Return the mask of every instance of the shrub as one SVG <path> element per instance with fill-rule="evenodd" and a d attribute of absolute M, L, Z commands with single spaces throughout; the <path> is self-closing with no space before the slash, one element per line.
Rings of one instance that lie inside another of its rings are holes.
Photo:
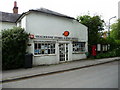
<path fill-rule="evenodd" d="M 115 57 L 120 56 L 120 48 L 117 48 L 113 50 L 105 53 L 101 53 L 96 56 L 97 59 L 104 58 Z"/>
<path fill-rule="evenodd" d="M 13 29 L 3 30 L 2 33 L 2 67 L 3 71 L 5 69 L 14 69 L 18 68 L 23 67 L 24 56 L 25 56 L 27 46 L 28 38 L 28 34 L 24 31 L 25 30 L 19 27 L 14 27 Z"/>

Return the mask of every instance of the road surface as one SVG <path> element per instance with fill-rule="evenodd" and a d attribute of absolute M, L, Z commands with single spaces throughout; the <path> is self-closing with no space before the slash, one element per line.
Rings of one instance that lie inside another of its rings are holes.
<path fill-rule="evenodd" d="M 83 68 L 83 69 L 76 70 L 60 73 L 44 76 L 37 77 L 21 80 L 5 83 L 3 83 L 3 88 L 118 88 L 118 61 L 116 61 L 114 62 L 100 65 L 87 68 Z"/>

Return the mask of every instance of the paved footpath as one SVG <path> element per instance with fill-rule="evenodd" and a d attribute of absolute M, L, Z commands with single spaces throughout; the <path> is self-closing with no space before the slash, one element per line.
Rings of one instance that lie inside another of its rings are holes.
<path fill-rule="evenodd" d="M 20 79 L 25 78 L 36 76 L 45 75 L 59 72 L 72 70 L 77 69 L 88 67 L 101 64 L 103 63 L 112 62 L 110 61 L 120 60 L 120 57 L 115 57 L 113 58 L 106 58 L 102 59 L 88 60 L 79 60 L 70 62 L 66 62 L 61 64 L 54 65 L 44 66 L 39 66 L 31 68 L 25 69 L 24 68 L 20 69 L 13 70 L 3 71 L 2 74 L 2 82 L 6 82 L 7 81 Z"/>

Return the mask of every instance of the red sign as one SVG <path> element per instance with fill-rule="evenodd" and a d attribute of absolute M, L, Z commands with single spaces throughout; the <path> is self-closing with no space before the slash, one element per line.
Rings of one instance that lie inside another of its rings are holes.
<path fill-rule="evenodd" d="M 64 36 L 68 36 L 69 35 L 69 31 L 65 31 L 63 34 Z"/>
<path fill-rule="evenodd" d="M 34 35 L 32 34 L 30 34 L 29 37 L 30 39 L 34 39 Z"/>

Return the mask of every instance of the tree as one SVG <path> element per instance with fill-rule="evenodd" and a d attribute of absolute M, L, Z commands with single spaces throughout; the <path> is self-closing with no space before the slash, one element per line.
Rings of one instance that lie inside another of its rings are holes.
<path fill-rule="evenodd" d="M 111 29 L 112 29 L 110 33 L 110 36 L 116 40 L 120 40 L 120 20 L 119 18 L 118 22 L 111 25 Z"/>
<path fill-rule="evenodd" d="M 118 30 L 117 39 L 120 40 L 120 19 L 118 19 L 118 23 L 117 30 Z"/>
<path fill-rule="evenodd" d="M 119 20 L 118 18 L 117 22 L 111 25 L 111 29 L 112 29 L 110 33 L 110 37 L 114 39 L 116 43 L 115 42 L 114 48 L 116 46 L 118 51 L 116 52 L 120 55 L 120 18 Z M 118 52 L 119 52 L 119 53 L 118 53 Z"/>
<path fill-rule="evenodd" d="M 92 17 L 88 15 L 83 15 L 85 16 L 79 16 L 78 15 L 77 20 L 80 20 L 78 21 L 88 27 L 88 41 L 89 47 L 88 45 L 89 51 L 91 51 L 90 48 L 91 50 L 91 45 L 93 45 L 99 43 L 101 39 L 100 32 L 100 31 L 104 30 L 103 26 L 104 27 L 103 23 L 104 25 L 104 20 L 101 20 L 100 16 L 96 15 L 98 16 L 94 16 Z"/>
<path fill-rule="evenodd" d="M 2 32 L 2 69 L 14 69 L 18 68 L 23 67 L 24 63 L 22 62 L 24 62 L 24 58 L 26 51 L 28 39 L 28 35 L 24 30 L 24 29 L 16 27 L 12 29 L 4 30 Z"/>

